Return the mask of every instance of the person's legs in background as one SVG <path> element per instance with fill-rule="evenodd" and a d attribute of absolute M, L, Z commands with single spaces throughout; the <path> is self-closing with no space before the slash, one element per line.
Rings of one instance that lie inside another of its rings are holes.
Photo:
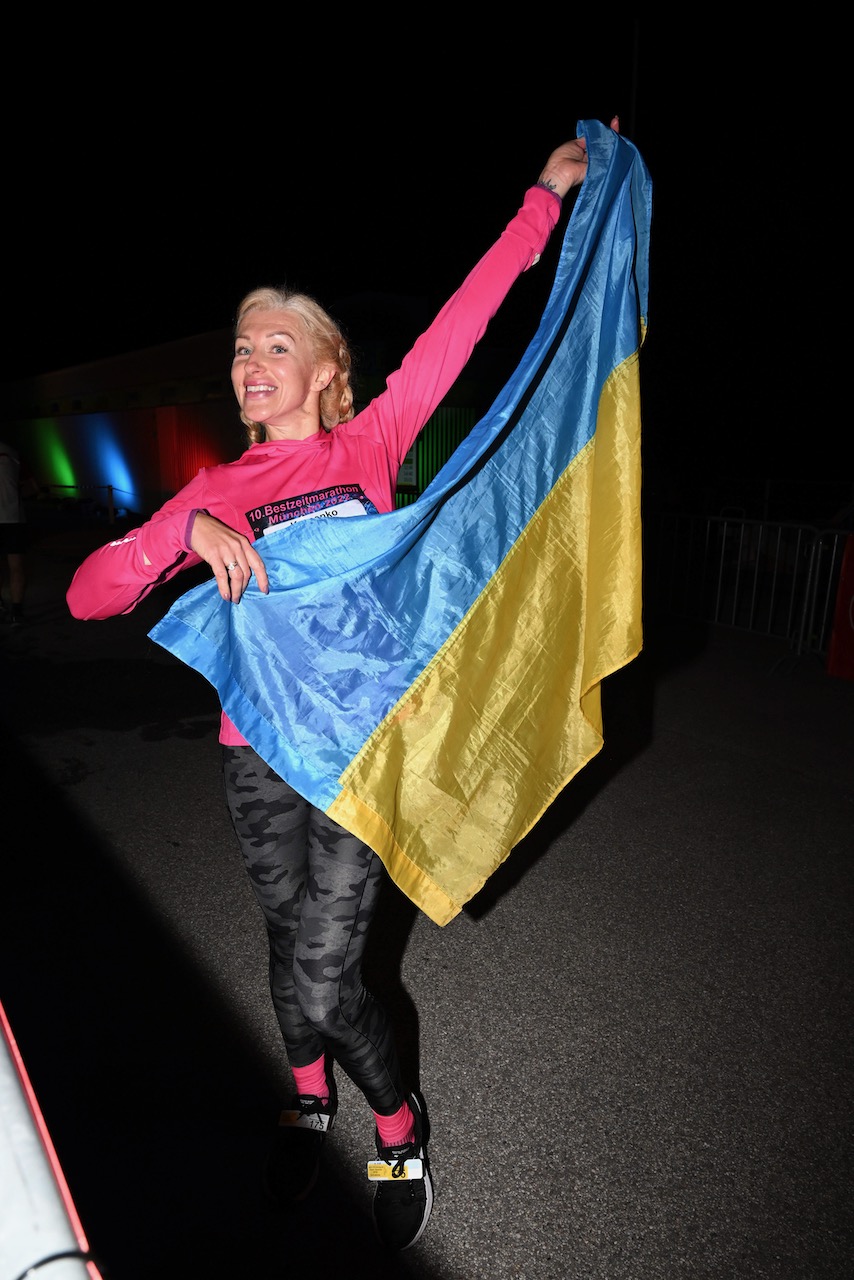
<path fill-rule="evenodd" d="M 23 554 L 14 552 L 7 555 L 7 561 L 9 576 L 9 602 L 12 625 L 19 624 L 23 619 L 23 608 L 26 585 L 25 559 Z"/>
<path fill-rule="evenodd" d="M 0 595 L 5 619 L 15 625 L 20 624 L 23 620 L 23 607 L 27 584 L 25 555 L 27 548 L 26 536 L 27 530 L 25 524 L 0 524 L 0 559 L 3 563 L 2 576 L 0 580 Z"/>

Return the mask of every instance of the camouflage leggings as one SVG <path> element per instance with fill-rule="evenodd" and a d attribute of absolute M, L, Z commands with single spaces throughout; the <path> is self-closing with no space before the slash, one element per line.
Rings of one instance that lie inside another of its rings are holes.
<path fill-rule="evenodd" d="M 380 1114 L 393 1114 L 405 1098 L 391 1026 L 385 1013 L 362 984 L 362 958 L 384 871 L 380 860 L 372 850 L 301 797 L 249 747 L 222 747 L 228 808 L 255 894 L 264 914 L 269 942 L 271 994 L 291 1066 L 306 1066 L 328 1051 L 363 1093 L 372 1109 Z"/>

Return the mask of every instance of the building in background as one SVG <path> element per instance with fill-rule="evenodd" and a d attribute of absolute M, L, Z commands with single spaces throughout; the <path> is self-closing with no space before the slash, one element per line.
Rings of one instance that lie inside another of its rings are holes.
<path fill-rule="evenodd" d="M 138 520 L 151 514 L 203 468 L 233 459 L 246 447 L 245 431 L 238 414 L 230 380 L 231 330 L 225 329 L 41 375 L 4 387 L 4 435 L 25 452 L 45 494 L 34 523 Z M 499 391 L 515 353 L 493 348 L 475 352 L 465 373 L 426 426 L 399 474 L 398 505 L 412 501 L 434 476 L 486 408 L 485 387 Z M 430 320 L 422 300 L 388 295 L 364 295 L 340 301 L 333 311 L 354 339 L 357 410 L 378 394 L 410 345 Z"/>

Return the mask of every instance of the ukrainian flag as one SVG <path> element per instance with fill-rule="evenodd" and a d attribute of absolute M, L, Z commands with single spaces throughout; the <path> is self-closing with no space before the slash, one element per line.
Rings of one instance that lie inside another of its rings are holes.
<path fill-rule="evenodd" d="M 343 521 L 308 520 L 265 536 L 261 549 L 271 581 L 267 596 L 253 582 L 237 609 L 222 601 L 213 581 L 189 591 L 150 632 L 151 638 L 205 676 L 217 690 L 226 713 L 263 758 L 302 795 L 376 850 L 400 889 L 439 926 L 451 921 L 530 830 L 567 783 L 602 748 L 601 682 L 636 656 L 642 647 L 639 352 L 646 332 L 651 181 L 636 147 L 597 121 L 581 121 L 576 132 L 587 139 L 588 171 L 568 222 L 552 290 L 535 337 L 495 403 L 416 502 L 397 511 Z"/>

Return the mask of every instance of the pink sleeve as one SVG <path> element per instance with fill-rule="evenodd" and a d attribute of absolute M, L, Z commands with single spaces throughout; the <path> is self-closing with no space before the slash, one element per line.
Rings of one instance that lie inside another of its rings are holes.
<path fill-rule="evenodd" d="M 561 198 L 543 187 L 531 187 L 526 193 L 523 205 L 496 242 L 481 259 L 388 380 L 386 389 L 362 413 L 371 416 L 396 462 L 401 463 L 417 435 L 457 379 L 516 279 L 538 261 L 561 214 Z"/>
<path fill-rule="evenodd" d="M 190 550 L 187 541 L 191 513 L 201 508 L 198 496 L 200 484 L 197 478 L 144 524 L 91 553 L 76 571 L 65 597 L 72 616 L 82 620 L 103 619 L 132 611 L 155 587 L 173 577 L 181 570 L 200 563 L 200 557 Z"/>

